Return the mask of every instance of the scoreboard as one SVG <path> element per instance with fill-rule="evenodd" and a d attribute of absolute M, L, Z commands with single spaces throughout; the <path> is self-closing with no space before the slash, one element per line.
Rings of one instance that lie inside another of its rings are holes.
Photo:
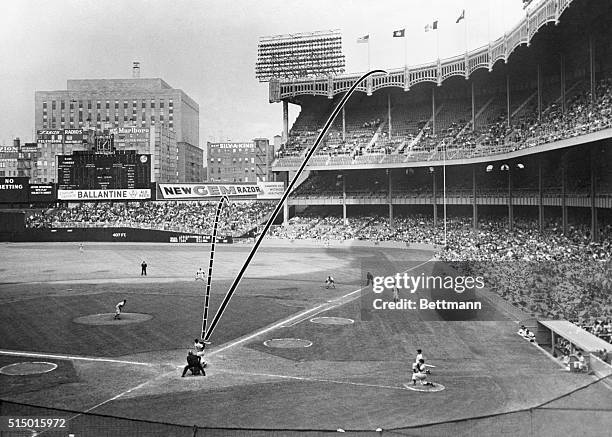
<path fill-rule="evenodd" d="M 58 190 L 104 190 L 127 189 L 149 189 L 151 180 L 151 156 L 147 154 L 140 154 L 133 150 L 124 150 L 104 154 L 87 151 L 76 151 L 71 155 L 58 155 Z"/>

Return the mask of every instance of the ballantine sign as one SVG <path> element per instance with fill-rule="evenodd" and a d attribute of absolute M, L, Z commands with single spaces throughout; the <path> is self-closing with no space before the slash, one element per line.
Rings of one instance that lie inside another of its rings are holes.
<path fill-rule="evenodd" d="M 95 190 L 58 190 L 58 200 L 73 200 L 77 201 L 94 200 L 143 200 L 151 198 L 151 189 L 97 189 Z"/>
<path fill-rule="evenodd" d="M 217 184 L 213 183 L 199 184 L 172 184 L 160 183 L 158 191 L 158 199 L 167 200 L 192 200 L 216 198 L 221 196 L 236 197 L 256 199 L 276 199 L 281 197 L 284 191 L 284 183 L 280 182 L 257 182 L 259 183 L 233 184 Z"/>

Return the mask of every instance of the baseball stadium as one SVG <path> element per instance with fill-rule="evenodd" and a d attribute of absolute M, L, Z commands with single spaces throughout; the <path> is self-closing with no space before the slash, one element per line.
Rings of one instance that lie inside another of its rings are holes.
<path fill-rule="evenodd" d="M 339 434 L 371 436 L 511 436 L 609 435 L 612 425 L 612 5 L 609 0 L 543 0 L 528 8 L 524 19 L 488 45 L 426 64 L 373 72 L 340 72 L 336 31 L 261 38 L 256 76 L 269 86 L 269 103 L 283 105 L 283 143 L 274 153 L 268 182 L 151 183 L 145 170 L 143 186 L 117 187 L 114 197 L 90 196 L 78 180 L 63 190 L 61 179 L 42 195 L 40 186 L 5 177 L 0 190 L 24 191 L 2 199 L 0 270 L 0 396 L 1 436 L 323 436 Z M 330 55 L 327 74 L 277 62 L 288 53 L 294 60 L 312 40 Z M 445 278 L 455 284 L 455 294 L 435 284 L 414 292 L 400 282 L 404 278 Z M 206 376 L 186 367 L 186 357 L 198 348 Z M 468 278 L 479 278 L 484 286 L 462 292 Z M 289 126 L 288 105 L 300 106 L 298 118 Z"/>

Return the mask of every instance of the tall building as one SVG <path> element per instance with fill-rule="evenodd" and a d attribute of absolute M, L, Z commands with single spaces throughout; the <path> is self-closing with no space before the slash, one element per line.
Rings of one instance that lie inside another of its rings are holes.
<path fill-rule="evenodd" d="M 271 180 L 271 170 L 270 166 L 274 156 L 274 147 L 270 145 L 268 139 L 261 138 L 257 138 L 249 142 L 243 142 L 207 143 L 207 177 L 210 182 L 251 182 L 260 181 L 265 182 Z"/>
<path fill-rule="evenodd" d="M 174 131 L 174 139 L 177 145 L 176 150 L 169 150 L 176 158 L 177 179 L 181 182 L 199 182 L 203 163 L 203 150 L 199 148 L 199 105 L 180 89 L 174 89 L 160 78 L 133 78 L 131 79 L 97 79 L 67 80 L 67 90 L 47 91 L 36 91 L 35 96 L 35 126 L 37 131 L 44 130 L 86 129 L 90 127 L 100 132 L 105 129 L 134 128 L 148 128 L 153 135 L 156 131 L 162 136 L 170 136 L 165 130 Z M 46 142 L 42 149 L 49 155 L 63 154 L 71 153 L 72 146 L 68 148 L 63 144 Z M 48 168 L 47 177 L 49 181 L 53 181 L 52 169 Z M 193 167 L 198 167 L 197 178 L 189 171 Z"/>
<path fill-rule="evenodd" d="M 36 169 L 37 155 L 37 147 L 36 143 L 29 143 L 21 144 L 20 139 L 15 137 L 12 146 L 0 146 L 0 177 L 32 177 Z"/>

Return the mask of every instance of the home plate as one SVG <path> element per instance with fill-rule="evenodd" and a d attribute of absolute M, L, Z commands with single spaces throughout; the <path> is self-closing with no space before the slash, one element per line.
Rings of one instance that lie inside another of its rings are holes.
<path fill-rule="evenodd" d="M 434 383 L 435 385 L 434 386 L 428 385 L 423 385 L 419 383 L 415 384 L 414 385 L 411 381 L 410 383 L 405 383 L 403 384 L 404 388 L 415 391 L 422 392 L 437 392 L 441 391 L 445 389 L 444 385 L 438 383 Z"/>

